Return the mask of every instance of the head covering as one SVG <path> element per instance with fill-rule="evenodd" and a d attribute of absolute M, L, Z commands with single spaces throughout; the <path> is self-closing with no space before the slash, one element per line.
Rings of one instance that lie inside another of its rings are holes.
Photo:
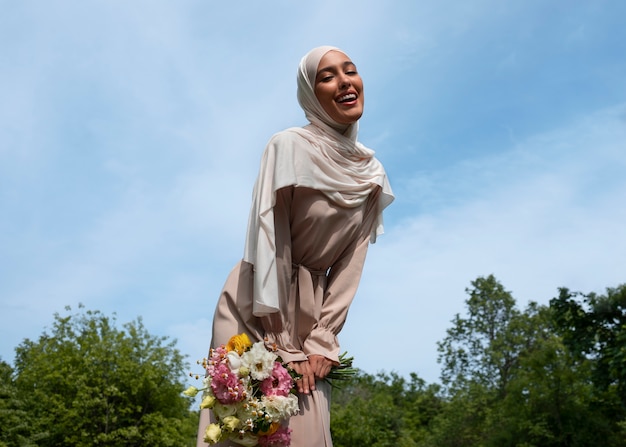
<path fill-rule="evenodd" d="M 256 317 L 279 311 L 278 283 L 275 247 L 275 234 L 273 209 L 277 190 L 292 185 L 315 189 L 326 195 L 332 202 L 345 207 L 357 207 L 364 203 L 376 188 L 380 188 L 377 223 L 372 230 L 370 241 L 375 242 L 377 236 L 383 233 L 382 211 L 393 201 L 394 197 L 383 166 L 374 156 L 374 151 L 367 148 L 357 141 L 358 121 L 346 127 L 336 122 L 325 112 L 314 93 L 315 79 L 320 60 L 329 50 L 342 51 L 333 46 L 322 46 L 312 50 L 303 57 L 298 68 L 297 85 L 297 98 L 310 124 L 306 126 L 287 129 L 274 135 L 265 149 L 258 178 L 255 184 L 243 260 L 254 265 L 253 313 Z M 346 129 L 343 133 L 336 129 Z"/>
<path fill-rule="evenodd" d="M 300 105 L 304 111 L 307 119 L 312 123 L 322 128 L 330 128 L 336 130 L 342 130 L 342 134 L 346 132 L 355 139 L 357 134 L 354 128 L 358 129 L 358 124 L 354 123 L 348 126 L 338 123 L 331 118 L 321 105 L 318 100 L 314 92 L 316 79 L 320 61 L 327 52 L 332 51 L 344 52 L 338 48 L 330 46 L 322 46 L 313 49 L 302 58 L 298 68 L 297 79 L 297 98 Z"/>
<path fill-rule="evenodd" d="M 355 147 L 358 131 L 358 121 L 347 126 L 337 122 L 331 118 L 321 105 L 315 94 L 315 82 L 320 61 L 327 52 L 332 51 L 336 51 L 347 54 L 337 47 L 329 46 L 320 46 L 309 51 L 301 60 L 298 68 L 297 79 L 297 95 L 298 101 L 303 110 L 308 121 L 326 134 L 330 144 L 335 145 L 340 144 L 345 146 L 344 150 L 351 152 L 359 147 Z M 372 156 L 373 152 L 370 154 L 360 154 Z"/>

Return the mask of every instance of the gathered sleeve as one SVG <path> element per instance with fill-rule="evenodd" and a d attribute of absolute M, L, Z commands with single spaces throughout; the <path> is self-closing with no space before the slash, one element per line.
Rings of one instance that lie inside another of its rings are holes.
<path fill-rule="evenodd" d="M 308 355 L 317 354 L 322 355 L 335 362 L 339 363 L 340 348 L 337 336 L 343 327 L 347 317 L 350 306 L 357 292 L 362 274 L 369 245 L 372 235 L 372 229 L 375 225 L 379 214 L 378 203 L 378 197 L 381 191 L 377 189 L 371 194 L 367 208 L 360 230 L 330 269 L 319 318 L 304 343 L 304 350 Z"/>
<path fill-rule="evenodd" d="M 276 257 L 279 311 L 260 317 L 267 343 L 276 347 L 281 358 L 286 362 L 306 360 L 312 354 L 322 355 L 337 363 L 340 349 L 337 335 L 344 325 L 349 309 L 358 287 L 370 240 L 370 229 L 373 224 L 367 216 L 359 231 L 346 246 L 328 270 L 315 271 L 305 266 L 294 264 L 292 257 L 291 217 L 295 187 L 287 187 L 277 191 L 274 212 L 276 235 Z M 337 234 L 334 238 L 342 238 Z"/>
<path fill-rule="evenodd" d="M 321 355 L 338 364 L 339 360 L 340 348 L 337 336 L 343 327 L 346 320 L 349 308 L 356 294 L 360 280 L 368 248 L 370 235 L 368 234 L 355 241 L 338 261 L 331 268 L 318 322 L 317 322 L 304 342 L 303 350 L 308 355 L 316 354 Z"/>
<path fill-rule="evenodd" d="M 371 231 L 377 216 L 377 190 L 373 193 L 364 209 L 364 213 L 354 231 L 329 233 L 323 225 L 317 224 L 318 234 L 312 228 L 304 232 L 302 227 L 292 228 L 293 212 L 306 222 L 300 210 L 294 211 L 293 207 L 303 207 L 303 202 L 308 203 L 306 197 L 315 197 L 308 193 L 294 193 L 297 188 L 289 187 L 277 192 L 275 209 L 276 245 L 276 264 L 278 269 L 279 312 L 262 317 L 266 338 L 278 347 L 280 356 L 286 361 L 301 361 L 314 354 L 321 355 L 338 364 L 340 348 L 337 336 L 345 323 L 349 308 L 356 294 L 361 277 L 371 236 Z M 326 254 L 321 257 L 328 260 L 330 264 L 312 265 L 300 265 L 301 258 L 292 259 L 294 238 L 298 242 L 297 256 L 302 256 L 302 238 L 309 240 L 309 249 Z M 334 255 L 330 255 L 339 245 L 342 249 Z M 333 208 L 328 208 L 331 215 Z M 344 222 L 342 216 L 339 221 Z"/>

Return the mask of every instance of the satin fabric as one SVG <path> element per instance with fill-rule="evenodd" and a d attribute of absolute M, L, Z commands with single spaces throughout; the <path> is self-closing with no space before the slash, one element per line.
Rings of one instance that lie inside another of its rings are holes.
<path fill-rule="evenodd" d="M 276 200 L 276 191 L 287 186 L 303 186 L 320 191 L 336 204 L 346 207 L 360 206 L 377 186 L 383 190 L 379 197 L 377 222 L 372 232 L 371 243 L 384 231 L 382 211 L 393 201 L 394 197 L 383 166 L 374 156 L 374 151 L 357 142 L 358 122 L 353 123 L 341 133 L 337 129 L 343 128 L 340 124 L 333 121 L 323 109 L 314 92 L 316 71 L 322 57 L 329 51 L 342 51 L 335 47 L 323 46 L 311 50 L 300 62 L 297 80 L 298 100 L 310 124 L 302 128 L 292 128 L 275 135 L 268 144 L 263 155 L 260 172 L 254 187 L 243 259 L 254 266 L 255 277 L 253 291 L 253 314 L 258 317 L 278 312 L 278 295 L 273 208 Z"/>

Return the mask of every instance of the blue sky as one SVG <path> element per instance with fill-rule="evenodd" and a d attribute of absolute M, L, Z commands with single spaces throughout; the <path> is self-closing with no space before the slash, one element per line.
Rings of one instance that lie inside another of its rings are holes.
<path fill-rule="evenodd" d="M 157 1 L 15 2 L 0 0 L 0 275 L 0 359 L 13 362 L 14 349 L 24 338 L 37 338 L 66 305 L 98 309 L 125 322 L 141 316 L 149 332 L 178 339 L 177 347 L 193 361 L 207 353 L 213 309 L 226 275 L 242 255 L 251 191 L 264 145 L 275 131 L 306 123 L 295 98 L 295 72 L 300 57 L 312 47 L 325 44 L 340 46 L 355 60 L 365 82 L 366 108 L 359 137 L 385 164 L 397 197 L 385 216 L 386 234 L 371 248 L 363 279 L 340 340 L 362 370 L 417 374 L 429 382 L 439 381 L 436 342 L 442 339 L 455 313 L 464 313 L 465 290 L 476 277 L 494 274 L 523 307 L 531 300 L 546 304 L 561 287 L 596 293 L 626 282 L 626 61 L 624 55 L 626 2 L 616 1 L 319 1 L 315 6 L 286 0 L 261 2 Z"/>

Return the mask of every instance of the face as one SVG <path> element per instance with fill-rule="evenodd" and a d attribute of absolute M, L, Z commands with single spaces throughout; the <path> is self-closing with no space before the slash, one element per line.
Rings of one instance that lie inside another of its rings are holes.
<path fill-rule="evenodd" d="M 321 58 L 315 80 L 314 92 L 322 107 L 330 117 L 338 123 L 348 125 L 354 123 L 362 116 L 364 104 L 363 89 L 363 82 L 354 64 L 346 55 L 338 51 L 329 51 Z"/>

